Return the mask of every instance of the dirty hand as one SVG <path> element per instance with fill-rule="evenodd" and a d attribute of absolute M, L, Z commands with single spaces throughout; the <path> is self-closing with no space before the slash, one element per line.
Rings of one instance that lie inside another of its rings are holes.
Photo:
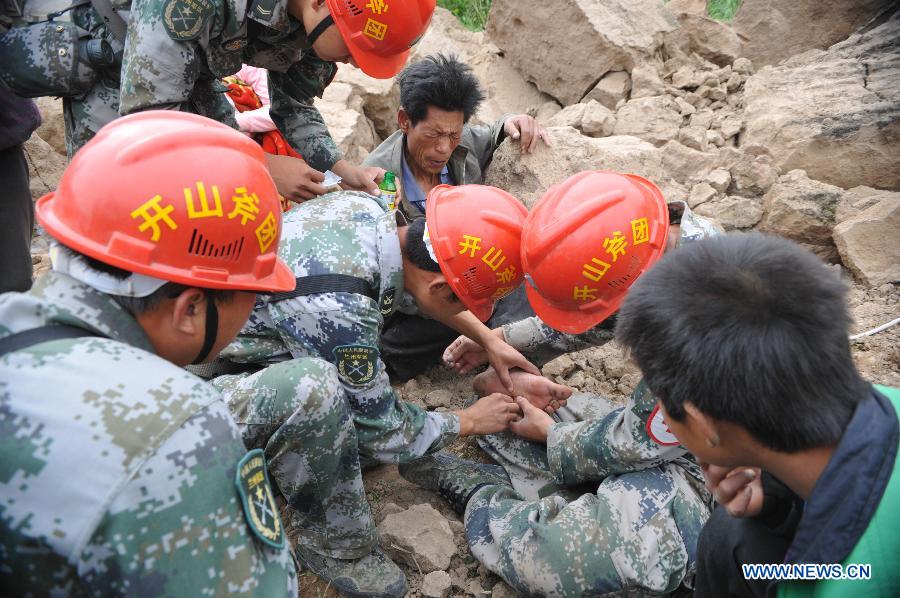
<path fill-rule="evenodd" d="M 546 412 L 531 404 L 528 400 L 523 397 L 519 396 L 515 400 L 523 415 L 520 419 L 515 420 L 510 423 L 510 430 L 519 437 L 539 443 L 546 444 L 549 431 L 554 421 Z"/>
<path fill-rule="evenodd" d="M 541 376 L 541 371 L 517 350 L 507 343 L 493 335 L 487 335 L 485 350 L 490 364 L 496 372 L 503 386 L 510 394 L 514 394 L 514 385 L 510 373 L 510 369 L 517 368 L 536 375 Z"/>
<path fill-rule="evenodd" d="M 762 511 L 764 497 L 761 476 L 761 469 L 754 467 L 740 467 L 736 468 L 722 467 L 702 462 L 700 463 L 706 482 L 706 488 L 711 492 L 718 503 L 724 506 L 729 515 L 736 517 L 754 517 Z"/>
<path fill-rule="evenodd" d="M 547 146 L 551 145 L 549 137 L 545 129 L 531 116 L 524 114 L 520 114 L 508 118 L 504 124 L 504 131 L 513 141 L 519 141 L 521 151 L 525 153 L 532 153 L 538 144 L 538 141 L 542 139 Z"/>
<path fill-rule="evenodd" d="M 460 437 L 491 434 L 507 430 L 510 422 L 519 417 L 520 411 L 519 407 L 511 397 L 500 393 L 494 393 L 480 399 L 465 409 L 455 412 L 460 420 Z"/>
<path fill-rule="evenodd" d="M 304 160 L 290 156 L 266 154 L 269 172 L 273 179 L 279 193 L 289 200 L 299 203 L 326 193 L 326 189 L 321 184 L 324 179 L 324 174 L 309 166 Z"/>
<path fill-rule="evenodd" d="M 376 196 L 381 194 L 378 184 L 384 177 L 385 170 L 378 167 L 359 167 L 351 164 L 345 160 L 341 159 L 332 166 L 331 170 L 342 178 L 341 187 L 346 190 L 352 190 L 363 191 Z"/>

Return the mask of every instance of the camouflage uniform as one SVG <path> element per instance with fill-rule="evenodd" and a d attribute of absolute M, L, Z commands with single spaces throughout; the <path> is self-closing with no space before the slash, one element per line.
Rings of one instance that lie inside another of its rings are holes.
<path fill-rule="evenodd" d="M 288 0 L 112 0 L 127 18 L 128 32 L 124 45 L 115 39 L 90 4 L 71 10 L 72 21 L 95 37 L 107 40 L 116 52 L 117 62 L 101 73 L 100 79 L 84 97 L 64 98 L 68 148 L 70 156 L 104 125 L 118 116 L 150 108 L 183 110 L 203 115 L 237 128 L 233 107 L 225 98 L 225 87 L 218 79 L 240 71 L 242 63 L 269 69 L 272 119 L 289 142 L 315 169 L 326 170 L 342 157 L 313 101 L 333 79 L 337 69 L 335 63 L 319 60 L 308 46 L 303 25 L 287 13 Z M 42 50 L 27 47 L 21 50 L 23 57 Z"/>
<path fill-rule="evenodd" d="M 0 337 L 48 324 L 72 324 L 108 336 L 49 341 L 0 357 L 0 425 L 2 469 L 0 476 L 0 586 L 11 595 L 134 595 L 142 593 L 164 596 L 250 594 L 265 596 L 297 596 L 296 574 L 286 543 L 278 549 L 255 538 L 236 485 L 237 466 L 247 452 L 224 403 L 213 389 L 198 378 L 153 354 L 151 344 L 135 320 L 107 296 L 62 274 L 51 273 L 38 280 L 30 293 L 0 295 Z M 285 538 L 272 500 L 267 511 L 275 540 Z M 259 486 L 271 498 L 268 483 Z"/>
<path fill-rule="evenodd" d="M 508 433 L 479 438 L 481 444 L 507 471 L 515 489 L 502 485 L 484 486 L 473 495 L 466 508 L 465 523 L 472 554 L 522 594 L 560 596 L 622 594 L 655 594 L 672 592 L 695 570 L 697 538 L 710 512 L 710 500 L 698 465 L 664 428 L 652 437 L 648 431 L 648 421 L 662 426 L 655 399 L 641 382 L 624 407 L 617 408 L 597 395 L 576 395 L 556 415 L 558 422 L 551 427 L 546 446 L 524 440 Z"/>

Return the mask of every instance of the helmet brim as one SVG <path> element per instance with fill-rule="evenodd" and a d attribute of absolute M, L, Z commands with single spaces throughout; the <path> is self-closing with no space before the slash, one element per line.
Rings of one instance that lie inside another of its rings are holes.
<path fill-rule="evenodd" d="M 621 304 L 621 299 L 609 305 L 606 309 L 593 312 L 584 312 L 559 309 L 546 300 L 526 282 L 526 295 L 531 306 L 542 321 L 556 330 L 571 334 L 580 334 L 597 325 L 616 312 Z"/>
<path fill-rule="evenodd" d="M 406 50 L 399 54 L 393 55 L 389 57 L 378 57 L 364 51 L 354 44 L 349 43 L 348 46 L 355 63 L 366 75 L 378 79 L 390 79 L 399 73 L 407 62 L 410 52 Z"/>

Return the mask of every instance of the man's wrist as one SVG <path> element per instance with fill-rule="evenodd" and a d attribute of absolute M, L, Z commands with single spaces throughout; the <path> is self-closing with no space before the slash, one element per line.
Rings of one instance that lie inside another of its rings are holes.
<path fill-rule="evenodd" d="M 459 418 L 459 437 L 471 436 L 472 434 L 474 423 L 466 408 L 452 412 Z"/>

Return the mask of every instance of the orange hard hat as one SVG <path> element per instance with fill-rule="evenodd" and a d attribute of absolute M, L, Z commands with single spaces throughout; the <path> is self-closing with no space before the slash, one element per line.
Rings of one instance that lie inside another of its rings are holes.
<path fill-rule="evenodd" d="M 254 141 L 227 126 L 197 115 L 168 110 L 143 112 L 119 118 L 102 128 L 74 157 L 61 178 L 57 191 L 45 195 L 36 204 L 36 215 L 48 233 L 64 245 L 112 266 L 163 280 L 204 288 L 276 292 L 293 290 L 296 281 L 290 268 L 276 257 L 282 224 L 278 192 L 268 170 L 263 151 Z"/>
<path fill-rule="evenodd" d="M 600 323 L 619 308 L 631 284 L 661 257 L 665 249 L 669 226 L 667 205 L 660 191 L 653 183 L 636 175 L 599 171 L 584 171 L 549 189 L 532 208 L 523 230 L 521 252 L 526 281 L 526 291 L 530 304 L 541 319 L 554 328 L 567 333 L 580 333 Z"/>
<path fill-rule="evenodd" d="M 410 48 L 418 41 L 428 28 L 436 4 L 436 0 L 326 0 L 331 15 L 354 60 L 361 70 L 371 77 L 382 79 L 391 78 L 399 72 L 407 61 Z"/>
<path fill-rule="evenodd" d="M 519 251 L 522 231 L 528 212 L 524 205 L 507 192 L 494 187 L 479 185 L 452 186 L 439 184 L 430 192 L 426 201 L 426 225 L 431 247 L 442 272 L 454 292 L 472 313 L 482 321 L 489 319 L 496 301 L 507 295 L 523 282 L 523 272 Z"/>

